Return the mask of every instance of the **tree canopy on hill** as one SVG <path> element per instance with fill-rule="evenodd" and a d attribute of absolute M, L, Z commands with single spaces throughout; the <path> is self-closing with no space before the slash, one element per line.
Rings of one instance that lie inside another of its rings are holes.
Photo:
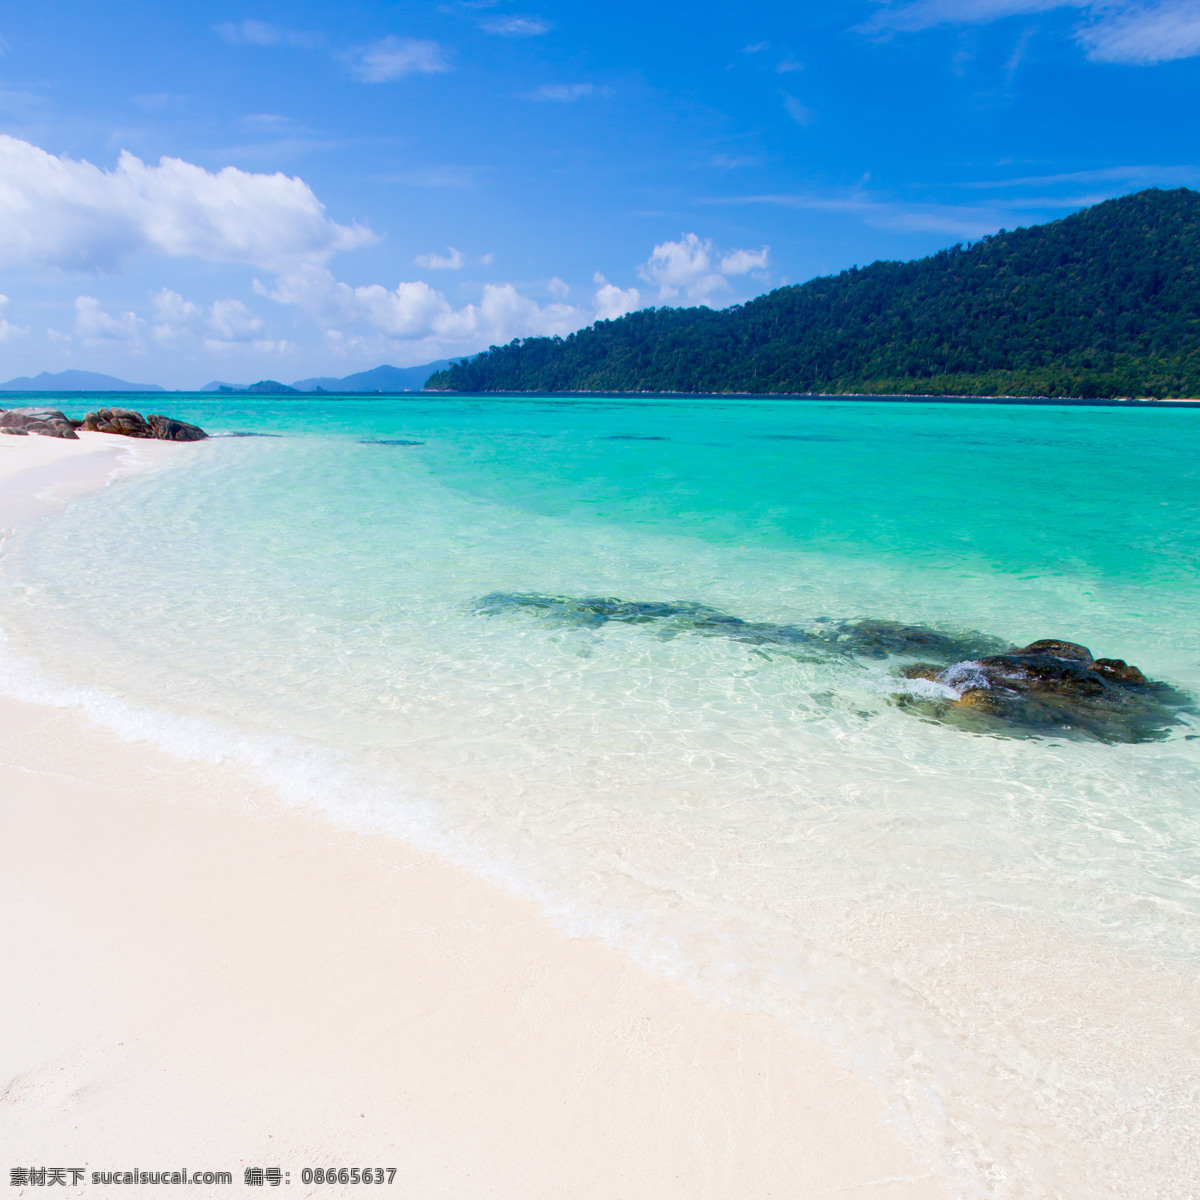
<path fill-rule="evenodd" d="M 529 338 L 491 349 L 433 375 L 426 387 L 460 391 L 592 391 L 747 392 L 1071 396 L 1200 396 L 1200 192 L 1183 189 L 1145 191 L 1099 204 L 1049 224 L 1007 231 L 912 262 L 883 261 L 773 291 L 731 309 L 653 307 L 592 325 L 565 338 Z"/>

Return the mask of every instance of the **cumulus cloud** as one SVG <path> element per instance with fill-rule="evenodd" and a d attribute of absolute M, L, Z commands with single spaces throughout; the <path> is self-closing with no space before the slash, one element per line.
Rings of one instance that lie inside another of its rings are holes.
<path fill-rule="evenodd" d="M 379 284 L 352 286 L 337 280 L 328 269 L 314 267 L 282 275 L 271 289 L 261 289 L 278 303 L 296 306 L 309 314 L 326 332 L 340 337 L 361 332 L 382 334 L 391 338 L 477 345 L 508 340 L 515 336 L 565 333 L 579 327 L 588 317 L 575 307 L 560 303 L 542 305 L 520 293 L 511 283 L 484 286 L 480 301 L 455 308 L 444 295 L 423 281 L 404 281 L 391 290 Z"/>
<path fill-rule="evenodd" d="M 684 297 L 695 302 L 708 303 L 714 295 L 732 291 L 727 277 L 767 268 L 770 249 L 765 246 L 759 251 L 735 250 L 720 256 L 711 240 L 699 238 L 695 233 L 687 233 L 677 242 L 666 242 L 656 245 L 648 261 L 639 268 L 639 277 L 658 288 L 658 301 L 664 301 Z"/>
<path fill-rule="evenodd" d="M 985 23 L 1006 17 L 1065 9 L 1081 10 L 1084 18 L 1074 31 L 1074 36 L 1092 60 L 1145 65 L 1200 55 L 1200 0 L 910 0 L 901 3 L 884 1 L 881 8 L 860 30 L 871 33 L 917 31 L 944 24 Z"/>
<path fill-rule="evenodd" d="M 229 166 L 215 173 L 176 158 L 164 158 L 155 167 L 123 151 L 114 170 L 106 171 L 85 161 L 56 156 L 19 139 L 0 134 L 0 266 L 41 265 L 88 271 L 112 270 L 138 252 L 247 264 L 279 271 L 300 262 L 323 263 L 334 253 L 377 240 L 369 229 L 332 222 L 310 188 L 300 178 L 244 172 Z"/>
<path fill-rule="evenodd" d="M 361 81 L 373 83 L 393 81 L 412 74 L 445 72 L 451 69 L 446 53 L 435 41 L 389 36 L 355 52 L 351 60 L 351 70 Z"/>
<path fill-rule="evenodd" d="M 115 317 L 104 311 L 97 298 L 80 294 L 76 299 L 75 334 L 87 343 L 120 342 L 139 344 L 141 332 L 146 323 L 133 312 L 128 311 Z"/>
<path fill-rule="evenodd" d="M 635 287 L 624 289 L 608 282 L 604 275 L 597 272 L 593 279 L 597 287 L 595 294 L 595 315 L 597 320 L 606 320 L 615 319 L 637 309 L 641 304 L 640 290 Z"/>
<path fill-rule="evenodd" d="M 720 260 L 719 268 L 722 274 L 729 276 L 746 274 L 756 270 L 765 270 L 768 265 L 769 253 L 769 248 L 765 246 L 756 252 L 744 249 L 738 249 L 724 256 Z"/>
<path fill-rule="evenodd" d="M 447 246 L 448 254 L 444 255 L 433 253 L 415 256 L 414 265 L 427 269 L 442 270 L 460 270 L 465 264 L 466 260 L 464 255 L 454 247 Z"/>
<path fill-rule="evenodd" d="M 540 17 L 512 15 L 514 16 L 499 17 L 483 22 L 481 27 L 484 31 L 495 35 L 519 38 L 540 36 L 548 32 L 551 27 L 550 23 Z"/>
<path fill-rule="evenodd" d="M 28 335 L 30 327 L 13 325 L 6 317 L 11 303 L 9 297 L 5 295 L 0 295 L 0 343 Z"/>
<path fill-rule="evenodd" d="M 250 340 L 264 328 L 264 321 L 238 298 L 217 300 L 212 304 L 206 324 L 207 330 L 212 337 L 218 340 L 234 342 Z"/>
<path fill-rule="evenodd" d="M 208 349 L 222 349 L 234 344 L 252 342 L 256 348 L 273 347 L 274 343 L 263 343 L 260 338 L 266 322 L 238 298 L 217 299 L 206 311 L 169 288 L 163 288 L 151 297 L 154 314 L 154 322 L 150 331 L 155 341 L 165 346 L 177 346 L 201 339 Z"/>

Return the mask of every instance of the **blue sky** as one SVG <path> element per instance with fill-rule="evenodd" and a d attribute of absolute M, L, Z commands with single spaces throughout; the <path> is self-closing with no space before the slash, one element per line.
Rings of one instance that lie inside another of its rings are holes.
<path fill-rule="evenodd" d="M 1200 0 L 828 0 L 824 3 L 506 3 L 155 3 L 16 0 L 0 13 L 0 378 L 77 366 L 168 386 L 347 373 L 386 362 L 408 366 L 533 333 L 564 332 L 645 304 L 734 303 L 776 286 L 881 258 L 909 258 L 998 229 L 1052 219 L 1085 204 L 1147 186 L 1200 186 L 1196 112 L 1200 67 Z"/>

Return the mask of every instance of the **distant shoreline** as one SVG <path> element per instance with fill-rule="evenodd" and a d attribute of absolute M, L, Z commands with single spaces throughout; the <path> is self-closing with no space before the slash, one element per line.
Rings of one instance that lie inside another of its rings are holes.
<path fill-rule="evenodd" d="M 233 397 L 287 399 L 342 398 L 377 399 L 400 397 L 443 398 L 452 399 L 471 397 L 574 398 L 632 398 L 863 401 L 899 403 L 922 403 L 1145 408 L 1200 408 L 1200 398 L 1097 398 L 997 396 L 959 396 L 928 394 L 857 393 L 656 392 L 648 391 L 494 391 L 478 392 L 423 389 L 392 392 L 377 391 L 257 393 L 161 392 L 155 395 L 190 396 L 213 400 Z M 140 394 L 115 391 L 89 392 L 80 390 L 52 392 L 12 392 L 11 396 L 56 398 L 60 401 L 72 398 L 85 399 Z"/>

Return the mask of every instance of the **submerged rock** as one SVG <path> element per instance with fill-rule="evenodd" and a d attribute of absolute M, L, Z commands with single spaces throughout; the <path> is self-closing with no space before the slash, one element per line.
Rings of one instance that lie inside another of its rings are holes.
<path fill-rule="evenodd" d="M 0 413 L 0 429 L 7 433 L 24 434 L 32 433 L 68 439 L 78 439 L 75 430 L 78 423 L 73 422 L 60 411 L 42 407 L 18 407 Z"/>
<path fill-rule="evenodd" d="M 158 414 L 152 414 L 147 418 L 135 411 L 117 408 L 103 408 L 87 415 L 79 426 L 83 430 L 137 438 L 180 441 L 193 441 L 206 439 L 208 435 L 197 426 Z"/>
<path fill-rule="evenodd" d="M 1190 707 L 1190 698 L 1165 683 L 1149 680 L 1138 668 L 1116 659 L 1095 659 L 1085 646 L 1056 640 L 1043 640 L 1010 651 L 944 667 L 927 663 L 910 665 L 901 673 L 908 679 L 926 680 L 939 688 L 900 699 L 901 707 L 971 731 L 1014 734 L 1066 734 L 1112 743 L 1162 740 Z"/>
<path fill-rule="evenodd" d="M 684 601 L 628 601 L 611 597 L 578 598 L 530 593 L 494 593 L 486 595 L 476 603 L 476 611 L 484 616 L 519 610 L 561 624 L 598 628 L 611 621 L 632 624 L 659 624 L 661 636 L 671 637 L 686 633 L 704 636 L 721 636 L 746 644 L 787 649 L 802 648 L 822 653 L 882 658 L 894 655 L 937 654 L 949 662 L 957 658 L 1003 649 L 1006 644 L 977 633 L 951 633 L 926 627 L 876 620 L 832 621 L 821 618 L 808 625 L 748 621 L 699 603 Z"/>
<path fill-rule="evenodd" d="M 522 613 L 561 625 L 598 629 L 610 622 L 656 626 L 660 636 L 718 636 L 755 647 L 771 647 L 796 658 L 922 659 L 901 668 L 899 675 L 911 688 L 897 695 L 896 702 L 905 711 L 974 732 L 1012 736 L 1065 735 L 1110 742 L 1139 742 L 1165 739 L 1184 711 L 1191 711 L 1191 698 L 1164 683 L 1149 680 L 1139 669 L 1120 659 L 1095 659 L 1088 647 L 1058 639 L 1045 639 L 1017 649 L 988 635 L 871 619 L 841 621 L 820 618 L 807 625 L 749 621 L 699 603 L 684 601 L 629 601 L 613 597 L 578 597 L 498 592 L 481 597 L 474 610 L 482 615 Z"/>

